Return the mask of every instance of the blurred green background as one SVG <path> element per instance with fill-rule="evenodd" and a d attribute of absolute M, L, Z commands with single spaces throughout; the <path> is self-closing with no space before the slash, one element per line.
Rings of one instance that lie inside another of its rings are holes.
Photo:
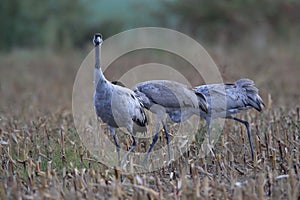
<path fill-rule="evenodd" d="M 56 0 L 41 1 L 35 0 L 2 0 L 0 4 L 0 71 L 1 75 L 0 86 L 1 97 L 0 104 L 1 112 L 14 112 L 19 116 L 22 112 L 43 113 L 51 112 L 60 108 L 71 109 L 71 101 L 72 85 L 78 68 L 88 52 L 92 50 L 91 39 L 95 32 L 101 32 L 106 38 L 123 31 L 138 27 L 154 26 L 174 29 L 188 35 L 201 43 L 219 66 L 225 81 L 233 81 L 242 77 L 252 78 L 260 89 L 264 100 L 270 93 L 275 105 L 282 106 L 294 106 L 298 104 L 300 95 L 299 89 L 300 61 L 299 54 L 300 34 L 300 1 L 260 0 L 190 0 L 182 1 L 176 0 L 160 1 L 156 0 L 148 1 L 130 0 L 126 1 L 118 0 L 68 0 L 64 1 Z"/>
<path fill-rule="evenodd" d="M 224 1 L 214 0 L 160 1 L 156 0 L 148 1 L 131 0 L 127 1 L 118 0 L 68 0 L 64 1 L 54 0 L 43 1 L 31 0 L 24 1 L 18 0 L 2 0 L 0 8 L 0 20 L 1 28 L 0 47 L 2 51 L 8 51 L 14 48 L 40 48 L 61 49 L 76 48 L 80 49 L 85 43 L 89 42 L 88 38 L 95 32 L 100 31 L 107 37 L 111 36 L 125 30 L 142 26 L 157 26 L 175 29 L 183 32 L 206 43 L 223 43 L 233 45 L 239 43 L 244 37 L 250 37 L 258 43 L 257 46 L 262 46 L 270 40 L 277 39 L 293 39 L 298 36 L 300 25 L 300 1 L 262 0 L 229 0 Z"/>

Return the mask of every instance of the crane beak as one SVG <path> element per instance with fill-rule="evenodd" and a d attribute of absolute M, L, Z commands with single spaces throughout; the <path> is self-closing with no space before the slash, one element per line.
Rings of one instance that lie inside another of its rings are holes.
<path fill-rule="evenodd" d="M 100 44 L 100 42 L 101 44 L 103 40 L 101 39 L 103 38 L 98 37 L 96 38 L 96 42 Z"/>

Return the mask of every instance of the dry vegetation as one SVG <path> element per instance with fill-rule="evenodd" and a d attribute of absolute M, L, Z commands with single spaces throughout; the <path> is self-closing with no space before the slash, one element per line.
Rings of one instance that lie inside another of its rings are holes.
<path fill-rule="evenodd" d="M 120 183 L 120 168 L 109 168 L 98 163 L 80 141 L 73 123 L 71 107 L 71 98 L 72 86 L 76 71 L 84 57 L 83 54 L 76 53 L 63 55 L 55 55 L 48 52 L 39 52 L 29 53 L 22 51 L 0 56 L 1 61 L 0 74 L 0 153 L 1 157 L 0 178 L 0 198 L 22 199 L 103 199 L 107 198 L 148 199 L 243 199 L 298 199 L 300 194 L 300 110 L 297 106 L 299 99 L 299 58 L 293 49 L 275 47 L 270 51 L 259 56 L 257 52 L 232 50 L 228 51 L 218 51 L 211 49 L 213 56 L 222 67 L 226 80 L 231 81 L 243 76 L 254 79 L 257 85 L 261 90 L 268 107 L 263 113 L 251 112 L 242 114 L 241 117 L 250 120 L 256 155 L 253 163 L 251 159 L 246 134 L 244 127 L 228 120 L 215 149 L 216 155 L 203 157 L 199 152 L 199 145 L 204 129 L 199 130 L 189 150 L 184 155 L 174 162 L 172 170 L 162 169 L 156 172 L 145 174 L 124 174 L 124 181 Z M 268 98 L 268 93 L 272 96 L 273 106 Z M 164 139 L 162 134 L 160 138 L 162 144 Z"/>

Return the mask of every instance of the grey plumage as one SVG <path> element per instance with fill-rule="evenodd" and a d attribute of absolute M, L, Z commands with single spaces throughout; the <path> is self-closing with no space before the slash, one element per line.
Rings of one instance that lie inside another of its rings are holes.
<path fill-rule="evenodd" d="M 103 122 L 107 124 L 112 135 L 117 149 L 119 163 L 120 165 L 120 147 L 117 141 L 115 132 L 115 128 L 125 127 L 132 137 L 133 143 L 131 147 L 124 156 L 123 161 L 127 156 L 136 146 L 135 136 L 135 126 L 139 126 L 143 127 L 146 126 L 147 120 L 145 113 L 143 109 L 143 106 L 136 96 L 136 94 L 131 90 L 127 88 L 112 84 L 105 78 L 101 69 L 100 62 L 100 49 L 102 42 L 102 38 L 101 34 L 95 34 L 93 41 L 95 46 L 95 58 L 94 81 L 95 90 L 94 97 L 94 104 L 96 113 L 98 117 L 100 117 Z"/>
<path fill-rule="evenodd" d="M 161 122 L 164 129 L 167 143 L 169 162 L 170 160 L 170 156 L 169 137 L 164 120 L 165 113 L 167 113 L 174 122 L 180 122 L 186 120 L 194 114 L 199 115 L 199 109 L 203 112 L 207 112 L 207 104 L 205 96 L 199 92 L 195 95 L 192 89 L 187 87 L 187 86 L 173 81 L 165 80 L 152 80 L 150 81 L 142 82 L 135 85 L 132 89 L 143 104 L 145 108 L 156 114 L 157 114 L 156 131 L 153 138 L 153 141 L 142 163 L 144 165 L 152 149 L 158 138 L 158 134 Z"/>
<path fill-rule="evenodd" d="M 231 84 L 217 84 L 203 85 L 194 87 L 195 94 L 200 93 L 205 95 L 208 103 L 208 111 L 207 113 L 200 111 L 200 116 L 206 119 L 207 124 L 208 128 L 208 135 L 210 132 L 210 128 L 211 120 L 215 118 L 223 118 L 232 119 L 239 122 L 244 124 L 246 127 L 253 161 L 254 155 L 251 138 L 249 124 L 247 121 L 239 119 L 232 116 L 243 110 L 247 110 L 253 108 L 260 112 L 262 110 L 262 106 L 264 106 L 264 103 L 258 93 L 258 89 L 254 86 L 254 82 L 249 79 L 241 79 Z M 213 100 L 213 105 L 211 104 Z"/>

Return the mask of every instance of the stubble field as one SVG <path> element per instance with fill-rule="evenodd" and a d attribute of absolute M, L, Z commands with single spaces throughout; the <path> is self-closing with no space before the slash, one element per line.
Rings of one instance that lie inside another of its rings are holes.
<path fill-rule="evenodd" d="M 226 121 L 222 134 L 214 149 L 215 155 L 202 156 L 200 146 L 205 129 L 204 124 L 198 131 L 188 150 L 177 160 L 173 161 L 172 169 L 163 168 L 155 172 L 144 174 L 125 174 L 123 183 L 120 179 L 121 169 L 107 167 L 98 162 L 80 140 L 73 122 L 71 105 L 72 99 L 72 87 L 76 72 L 85 55 L 81 52 L 58 54 L 35 51 L 31 52 L 19 50 L 11 53 L 1 55 L 0 79 L 0 153 L 1 157 L 0 178 L 0 199 L 7 199 L 103 199 L 107 198 L 138 199 L 213 199 L 299 199 L 300 177 L 300 128 L 299 89 L 300 59 L 294 47 L 278 45 L 263 52 L 255 52 L 242 47 L 225 51 L 210 47 L 210 52 L 224 76 L 224 80 L 230 82 L 242 77 L 247 77 L 254 80 L 266 104 L 265 110 L 261 113 L 253 111 L 243 113 L 238 116 L 249 121 L 255 149 L 254 163 L 251 159 L 246 131 L 242 125 L 231 121 Z M 162 130 L 157 146 L 165 144 Z M 119 134 L 120 141 L 128 141 L 127 136 Z"/>

